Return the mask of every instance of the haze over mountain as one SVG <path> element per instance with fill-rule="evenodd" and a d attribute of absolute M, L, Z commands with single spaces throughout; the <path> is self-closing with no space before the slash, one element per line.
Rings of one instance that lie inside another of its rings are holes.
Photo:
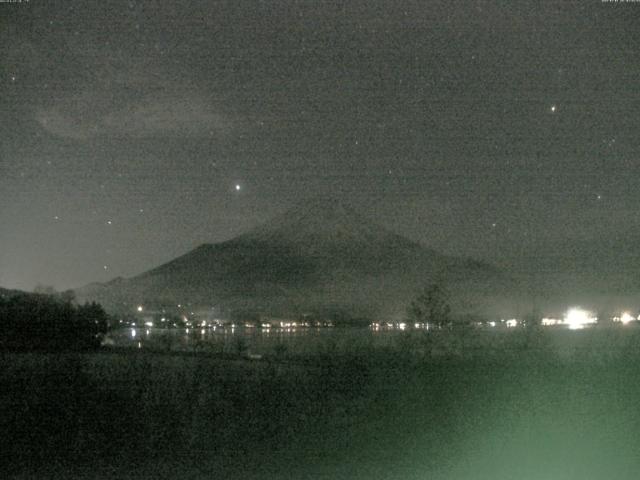
<path fill-rule="evenodd" d="M 450 289 L 460 312 L 484 313 L 499 308 L 496 298 L 505 298 L 507 279 L 500 271 L 490 265 L 468 259 L 442 255 L 424 246 L 388 231 L 346 207 L 327 200 L 313 199 L 298 206 L 254 229 L 226 242 L 202 245 L 180 257 L 130 279 L 119 278 L 104 284 L 92 284 L 76 291 L 80 300 L 97 300 L 111 310 L 130 310 L 137 304 L 174 306 L 187 303 L 197 307 L 214 307 L 226 313 L 247 311 L 278 315 L 342 313 L 352 317 L 384 317 L 403 314 L 408 303 L 420 289 L 432 281 L 440 281 Z"/>

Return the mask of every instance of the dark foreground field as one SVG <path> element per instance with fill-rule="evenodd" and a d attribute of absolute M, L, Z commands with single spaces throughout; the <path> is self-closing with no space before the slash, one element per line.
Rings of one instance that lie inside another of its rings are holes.
<path fill-rule="evenodd" d="M 503 479 L 536 480 L 637 479 L 640 468 L 640 344 L 636 333 L 570 332 L 584 337 L 580 347 L 564 353 L 547 335 L 504 334 L 498 349 L 451 337 L 439 343 L 425 337 L 406 337 L 391 349 L 354 348 L 352 352 L 324 350 L 304 355 L 249 361 L 198 354 L 174 354 L 128 351 L 75 354 L 3 354 L 0 363 L 0 463 L 4 478 L 99 478 L 386 479 Z"/>

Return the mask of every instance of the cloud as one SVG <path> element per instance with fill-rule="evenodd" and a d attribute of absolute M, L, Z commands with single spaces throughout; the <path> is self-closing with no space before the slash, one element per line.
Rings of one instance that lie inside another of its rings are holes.
<path fill-rule="evenodd" d="M 79 140 L 97 137 L 143 138 L 159 136 L 191 137 L 215 137 L 228 135 L 233 129 L 234 122 L 230 117 L 217 110 L 206 96 L 192 93 L 148 94 L 140 98 L 118 98 L 105 93 L 92 93 L 87 91 L 61 100 L 49 107 L 37 110 L 35 117 L 39 124 L 50 133 L 61 137 Z"/>

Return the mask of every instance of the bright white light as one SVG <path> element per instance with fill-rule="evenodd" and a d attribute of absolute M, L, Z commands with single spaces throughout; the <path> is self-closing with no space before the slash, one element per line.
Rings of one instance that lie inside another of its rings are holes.
<path fill-rule="evenodd" d="M 145 322 L 145 326 L 149 327 L 153 327 L 153 322 L 151 321 L 147 321 L 149 322 Z"/>
<path fill-rule="evenodd" d="M 588 325 L 596 322 L 597 318 L 593 317 L 590 312 L 587 311 L 580 308 L 572 308 L 566 313 L 564 323 L 568 325 L 569 329 L 581 329 Z"/>
<path fill-rule="evenodd" d="M 406 325 L 405 323 L 401 323 L 397 326 L 401 329 L 399 330 L 404 330 L 406 329 Z"/>
<path fill-rule="evenodd" d="M 557 109 L 557 106 L 556 105 L 552 105 L 550 109 L 552 113 L 555 113 Z"/>
<path fill-rule="evenodd" d="M 562 323 L 562 321 L 558 319 L 552 318 L 542 318 L 541 323 L 544 326 L 552 326 L 557 325 Z"/>
<path fill-rule="evenodd" d="M 241 189 L 241 186 L 238 184 L 235 185 L 235 190 L 238 191 L 242 190 Z"/>
<path fill-rule="evenodd" d="M 628 312 L 623 312 L 620 318 L 621 323 L 626 324 L 636 319 Z"/>
<path fill-rule="evenodd" d="M 140 312 L 144 311 L 143 310 L 143 306 L 141 305 L 140 305 L 137 307 L 137 311 Z"/>
<path fill-rule="evenodd" d="M 136 331 L 133 327 L 131 330 L 131 337 L 134 338 L 135 338 L 136 334 Z"/>
<path fill-rule="evenodd" d="M 494 327 L 496 326 L 496 322 L 495 321 L 491 321 L 488 323 L 490 327 Z"/>
<path fill-rule="evenodd" d="M 512 328 L 517 326 L 517 322 L 518 323 L 516 319 L 510 319 L 506 321 L 506 324 L 508 328 Z"/>

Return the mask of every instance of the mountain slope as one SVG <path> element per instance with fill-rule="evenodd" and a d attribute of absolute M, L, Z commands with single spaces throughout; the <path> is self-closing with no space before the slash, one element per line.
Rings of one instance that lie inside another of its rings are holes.
<path fill-rule="evenodd" d="M 490 295 L 497 285 L 504 285 L 504 278 L 495 268 L 483 263 L 443 255 L 376 225 L 346 207 L 330 202 L 315 200 L 292 209 L 253 230 L 228 241 L 216 244 L 205 244 L 163 265 L 130 279 L 118 279 L 106 284 L 93 284 L 77 291 L 80 298 L 100 301 L 109 308 L 126 308 L 139 303 L 172 305 L 188 303 L 201 306 L 215 306 L 227 312 L 249 310 L 281 315 L 338 310 L 354 316 L 376 316 L 402 312 L 419 287 L 436 278 L 460 292 L 475 293 L 477 298 Z"/>

